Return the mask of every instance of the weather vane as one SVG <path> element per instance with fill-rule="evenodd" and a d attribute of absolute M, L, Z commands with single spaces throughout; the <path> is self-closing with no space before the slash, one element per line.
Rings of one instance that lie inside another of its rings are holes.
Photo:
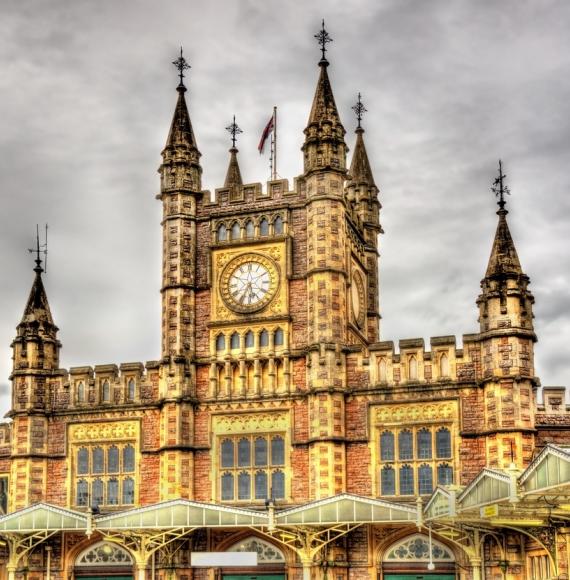
<path fill-rule="evenodd" d="M 235 118 L 235 114 L 233 117 L 233 121 L 227 128 L 226 126 L 226 130 L 230 133 L 232 142 L 232 148 L 234 148 L 235 149 L 237 137 L 237 135 L 243 133 L 243 132 L 236 123 Z"/>
<path fill-rule="evenodd" d="M 35 262 L 36 266 L 33 270 L 40 273 L 46 271 L 47 273 L 47 262 L 48 246 L 47 242 L 48 224 L 45 225 L 45 242 L 42 244 L 40 244 L 39 230 L 39 226 L 37 223 L 36 228 L 36 248 L 32 249 L 28 249 L 28 253 L 35 253 L 36 255 Z M 45 271 L 42 267 L 42 261 L 41 257 L 42 253 L 45 257 Z"/>
<path fill-rule="evenodd" d="M 179 87 L 184 87 L 183 78 L 184 80 L 184 71 L 191 68 L 183 56 L 183 50 L 181 46 L 180 50 L 180 54 L 179 58 L 172 62 L 179 71 Z"/>
<path fill-rule="evenodd" d="M 499 159 L 499 176 L 494 180 L 493 185 L 491 189 L 499 199 L 498 204 L 501 210 L 503 210 L 506 203 L 504 196 L 506 195 L 510 195 L 510 191 L 504 183 L 506 176 L 502 170 L 502 163 Z"/>
<path fill-rule="evenodd" d="M 358 124 L 357 128 L 361 130 L 361 121 L 363 116 L 367 111 L 367 110 L 361 100 L 361 95 L 359 92 L 357 102 L 352 108 L 352 109 L 355 113 L 357 118 Z"/>
<path fill-rule="evenodd" d="M 314 35 L 318 42 L 321 48 L 322 54 L 321 61 L 326 61 L 326 55 L 325 57 L 326 49 L 326 44 L 333 41 L 333 40 L 325 29 L 324 18 L 322 21 L 322 28 L 319 33 Z"/>

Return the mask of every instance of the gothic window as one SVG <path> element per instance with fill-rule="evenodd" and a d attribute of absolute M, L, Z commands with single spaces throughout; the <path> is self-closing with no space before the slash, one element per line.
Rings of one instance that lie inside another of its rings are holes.
<path fill-rule="evenodd" d="M 132 566 L 132 559 L 128 552 L 122 548 L 112 543 L 104 542 L 100 542 L 85 549 L 77 558 L 75 562 L 75 566 L 88 567 L 128 566 Z"/>
<path fill-rule="evenodd" d="M 219 353 L 219 351 L 224 351 L 225 349 L 225 337 L 223 334 L 219 334 L 216 339 L 216 349 Z"/>
<path fill-rule="evenodd" d="M 453 482 L 453 471 L 451 466 L 447 464 L 440 464 L 437 468 L 438 485 L 451 485 Z"/>
<path fill-rule="evenodd" d="M 440 358 L 440 367 L 439 369 L 440 373 L 440 377 L 449 377 L 449 361 L 448 357 L 446 353 L 443 353 Z"/>
<path fill-rule="evenodd" d="M 119 450 L 117 446 L 113 445 L 108 449 L 107 454 L 108 458 L 107 463 L 108 467 L 107 468 L 108 473 L 119 473 Z"/>
<path fill-rule="evenodd" d="M 80 403 L 84 403 L 86 400 L 85 388 L 84 383 L 80 381 L 77 386 L 77 402 Z"/>
<path fill-rule="evenodd" d="M 408 371 L 409 369 L 409 380 L 417 380 L 418 376 L 417 371 L 417 360 L 413 355 L 409 360 Z"/>
<path fill-rule="evenodd" d="M 232 225 L 231 230 L 231 239 L 234 240 L 239 240 L 241 236 L 241 228 L 239 223 L 235 221 Z"/>
<path fill-rule="evenodd" d="M 0 476 L 0 515 L 6 515 L 8 507 L 8 502 L 9 480 L 8 476 Z"/>
<path fill-rule="evenodd" d="M 378 448 L 377 452 L 378 462 L 378 493 L 382 495 L 424 495 L 432 492 L 436 481 L 440 485 L 448 485 L 453 482 L 453 455 L 451 429 L 438 425 L 425 426 L 420 425 L 401 428 L 385 429 L 378 433 Z M 391 488 L 395 490 L 392 494 L 388 492 Z"/>
<path fill-rule="evenodd" d="M 134 472 L 135 466 L 135 458 L 134 447 L 131 445 L 126 445 L 123 449 L 123 471 L 128 472 Z"/>
<path fill-rule="evenodd" d="M 109 381 L 108 380 L 104 380 L 102 386 L 102 401 L 105 402 L 110 402 L 111 398 L 110 387 Z"/>
<path fill-rule="evenodd" d="M 419 495 L 425 495 L 433 493 L 433 475 L 431 466 L 424 464 L 419 467 L 418 477 L 419 487 Z"/>
<path fill-rule="evenodd" d="M 267 219 L 266 218 L 262 218 L 259 224 L 259 230 L 260 236 L 268 236 L 269 234 L 269 223 Z"/>
<path fill-rule="evenodd" d="M 227 230 L 226 225 L 222 224 L 218 227 L 217 234 L 217 241 L 226 241 L 227 239 Z"/>
<path fill-rule="evenodd" d="M 400 431 L 398 437 L 399 452 L 398 454 L 399 460 L 409 460 L 413 459 L 413 436 L 411 431 L 405 429 Z"/>
<path fill-rule="evenodd" d="M 400 495 L 414 495 L 414 471 L 411 465 L 403 465 L 400 469 L 399 477 L 400 481 Z"/>
<path fill-rule="evenodd" d="M 112 478 L 108 480 L 107 487 L 107 505 L 119 505 L 119 483 L 117 478 Z"/>
<path fill-rule="evenodd" d="M 431 432 L 426 428 L 422 428 L 417 433 L 417 439 L 418 459 L 431 459 L 432 455 L 432 439 Z"/>
<path fill-rule="evenodd" d="M 135 383 L 134 379 L 130 378 L 128 382 L 127 387 L 127 400 L 130 401 L 134 401 L 135 397 Z"/>
<path fill-rule="evenodd" d="M 250 537 L 239 541 L 228 549 L 229 552 L 252 552 L 257 553 L 257 560 L 259 565 L 285 563 L 285 558 L 283 554 L 279 549 L 268 542 L 257 537 Z"/>
<path fill-rule="evenodd" d="M 220 488 L 219 494 L 222 501 L 266 500 L 272 492 L 274 498 L 283 499 L 286 495 L 286 489 L 285 470 L 286 466 L 285 447 L 285 438 L 281 435 L 245 435 L 225 437 L 221 439 L 219 448 L 220 466 L 219 484 Z"/>
<path fill-rule="evenodd" d="M 381 471 L 381 491 L 382 495 L 395 495 L 396 492 L 395 487 L 395 474 L 394 470 L 392 466 L 384 466 Z"/>
<path fill-rule="evenodd" d="M 134 480 L 130 477 L 126 477 L 123 482 L 123 504 L 128 505 L 134 504 Z"/>
<path fill-rule="evenodd" d="M 92 449 L 92 473 L 100 474 L 104 472 L 104 450 L 100 447 L 96 447 Z"/>
<path fill-rule="evenodd" d="M 83 447 L 78 450 L 77 455 L 77 469 L 76 471 L 78 475 L 84 475 L 89 473 L 89 452 L 87 448 Z"/>
<path fill-rule="evenodd" d="M 385 358 L 381 358 L 379 363 L 378 366 L 378 374 L 379 382 L 384 383 L 382 382 L 387 382 L 387 369 L 386 360 Z"/>
<path fill-rule="evenodd" d="M 274 346 L 282 346 L 284 341 L 284 336 L 283 331 L 280 327 L 275 331 L 274 336 Z"/>
<path fill-rule="evenodd" d="M 399 541 L 388 549 L 384 558 L 385 562 L 412 561 L 426 562 L 430 561 L 430 542 L 428 537 L 422 534 L 414 534 Z M 434 539 L 431 542 L 431 560 L 437 562 L 454 562 L 455 559 L 451 551 L 446 546 Z"/>
<path fill-rule="evenodd" d="M 81 479 L 77 481 L 76 492 L 76 506 L 88 506 L 88 484 L 85 479 Z"/>
<path fill-rule="evenodd" d="M 246 224 L 245 230 L 246 238 L 253 238 L 254 236 L 254 232 L 255 230 L 253 222 L 249 219 Z"/>
<path fill-rule="evenodd" d="M 283 219 L 279 216 L 277 216 L 274 221 L 273 224 L 274 233 L 275 235 L 279 235 L 283 233 Z"/>
<path fill-rule="evenodd" d="M 103 504 L 104 500 L 104 486 L 103 482 L 100 478 L 96 478 L 92 483 L 92 501 L 93 505 L 98 506 Z"/>
<path fill-rule="evenodd" d="M 254 346 L 254 335 L 252 331 L 248 331 L 245 336 L 245 347 L 248 348 L 253 348 Z"/>
<path fill-rule="evenodd" d="M 390 461 L 394 459 L 394 437 L 393 433 L 389 431 L 386 431 L 381 434 L 380 440 L 381 460 L 384 461 Z"/>
<path fill-rule="evenodd" d="M 259 340 L 260 344 L 260 347 L 267 347 L 269 343 L 269 336 L 268 331 L 264 329 L 260 334 Z"/>
<path fill-rule="evenodd" d="M 438 459 L 443 458 L 450 458 L 452 454 L 451 451 L 451 435 L 449 430 L 445 428 L 440 428 L 436 433 L 436 456 Z"/>
<path fill-rule="evenodd" d="M 231 336 L 230 342 L 230 346 L 232 350 L 234 350 L 239 349 L 240 345 L 240 337 L 238 333 L 234 332 Z"/>

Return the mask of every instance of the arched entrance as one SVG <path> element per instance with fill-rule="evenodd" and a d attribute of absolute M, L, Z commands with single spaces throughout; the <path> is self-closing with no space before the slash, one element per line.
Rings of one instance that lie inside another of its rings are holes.
<path fill-rule="evenodd" d="M 432 561 L 434 565 L 433 571 L 427 568 L 430 561 L 430 544 L 428 536 L 418 533 L 401 539 L 387 548 L 382 559 L 382 574 L 383 580 L 455 580 L 456 576 L 455 558 L 451 549 L 440 542 L 432 539 L 431 543 Z"/>
<path fill-rule="evenodd" d="M 133 574 L 133 561 L 131 555 L 123 548 L 115 544 L 103 541 L 92 545 L 81 552 L 76 558 L 74 568 L 74 577 L 78 580 L 132 580 Z"/>
<path fill-rule="evenodd" d="M 257 552 L 258 567 L 251 569 L 238 569 L 224 568 L 222 576 L 223 580 L 285 580 L 285 557 L 282 551 L 272 544 L 262 539 L 255 536 L 251 536 L 241 540 L 228 548 L 227 552 Z"/>

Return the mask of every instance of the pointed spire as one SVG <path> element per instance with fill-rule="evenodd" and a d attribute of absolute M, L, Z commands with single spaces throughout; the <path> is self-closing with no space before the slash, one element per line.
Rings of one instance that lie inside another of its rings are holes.
<path fill-rule="evenodd" d="M 361 125 L 362 117 L 367 111 L 362 102 L 360 93 L 358 93 L 358 98 L 357 102 L 352 108 L 356 115 L 358 124 L 355 131 L 356 135 L 356 142 L 351 162 L 349 173 L 349 184 L 356 184 L 360 183 L 375 187 L 375 183 L 363 138 L 364 130 Z"/>
<path fill-rule="evenodd" d="M 499 175 L 493 183 L 492 190 L 498 198 L 499 209 L 497 213 L 499 220 L 488 265 L 486 272 L 486 278 L 507 274 L 513 274 L 518 275 L 523 273 L 518 256 L 508 225 L 506 217 L 508 212 L 505 208 L 506 202 L 505 195 L 510 195 L 510 191 L 505 184 L 506 175 L 502 173 L 502 162 L 499 160 Z"/>
<path fill-rule="evenodd" d="M 326 121 L 342 126 L 327 71 L 328 61 L 322 59 L 319 64 L 320 68 L 320 73 L 316 89 L 308 122 L 308 126 Z"/>
<path fill-rule="evenodd" d="M 225 188 L 238 187 L 243 184 L 240 170 L 237 158 L 238 149 L 236 147 L 237 136 L 243 132 L 236 123 L 235 116 L 234 114 L 232 123 L 225 129 L 231 134 L 232 147 L 229 149 L 230 155 L 230 159 L 224 185 Z"/>

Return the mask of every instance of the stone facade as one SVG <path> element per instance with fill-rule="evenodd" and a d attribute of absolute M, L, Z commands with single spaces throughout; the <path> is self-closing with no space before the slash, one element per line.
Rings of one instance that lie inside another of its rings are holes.
<path fill-rule="evenodd" d="M 243 185 L 235 147 L 231 151 L 226 184 L 212 195 L 202 190 L 200 156 L 181 84 L 160 171 L 163 241 L 161 354 L 158 361 L 77 367 L 66 370 L 59 367 L 60 345 L 43 286 L 41 262 L 37 262 L 35 282 L 13 345 L 11 424 L 0 425 L 0 474 L 8 482 L 7 512 L 15 512 L 39 501 L 84 512 L 93 503 L 103 513 L 180 498 L 203 502 L 264 509 L 270 495 L 281 508 L 346 493 L 416 504 L 419 496 L 428 497 L 437 484 L 464 486 L 484 467 L 524 469 L 545 442 L 570 443 L 570 420 L 563 388 L 544 388 L 544 405 L 537 405 L 538 378 L 534 375 L 532 298 L 508 228 L 504 206 L 500 206 L 498 228 L 478 298 L 480 332 L 464 335 L 459 349 L 453 336 L 433 336 L 427 349 L 422 338 L 380 342 L 379 271 L 380 204 L 360 125 L 350 167 L 347 162 L 347 145 L 328 75 L 328 61 L 320 60 L 317 87 L 303 146 L 304 171 L 291 185 L 287 179 Z M 391 570 L 416 573 L 418 562 L 382 562 L 392 545 L 416 532 L 415 527 L 363 526 L 333 543 L 312 562 L 314 577 L 371 578 Z M 221 572 L 188 567 L 189 550 L 224 550 L 252 533 L 244 531 L 197 531 L 176 556 L 162 550 L 153 564 L 159 577 L 201 578 Z M 69 533 L 50 539 L 51 577 L 71 578 L 78 555 L 97 539 Z M 508 541 L 521 546 L 508 577 L 530 578 L 528 554 L 544 555 L 540 544 L 510 535 Z M 32 552 L 14 573 L 32 580 L 46 577 L 46 545 Z M 304 564 L 289 548 L 281 546 L 284 560 L 267 564 L 265 573 L 287 571 L 289 578 L 301 578 Z M 460 566 L 437 563 L 437 570 L 470 578 L 472 563 L 454 543 L 440 536 Z M 499 564 L 490 540 L 486 545 L 489 577 L 496 577 Z"/>

